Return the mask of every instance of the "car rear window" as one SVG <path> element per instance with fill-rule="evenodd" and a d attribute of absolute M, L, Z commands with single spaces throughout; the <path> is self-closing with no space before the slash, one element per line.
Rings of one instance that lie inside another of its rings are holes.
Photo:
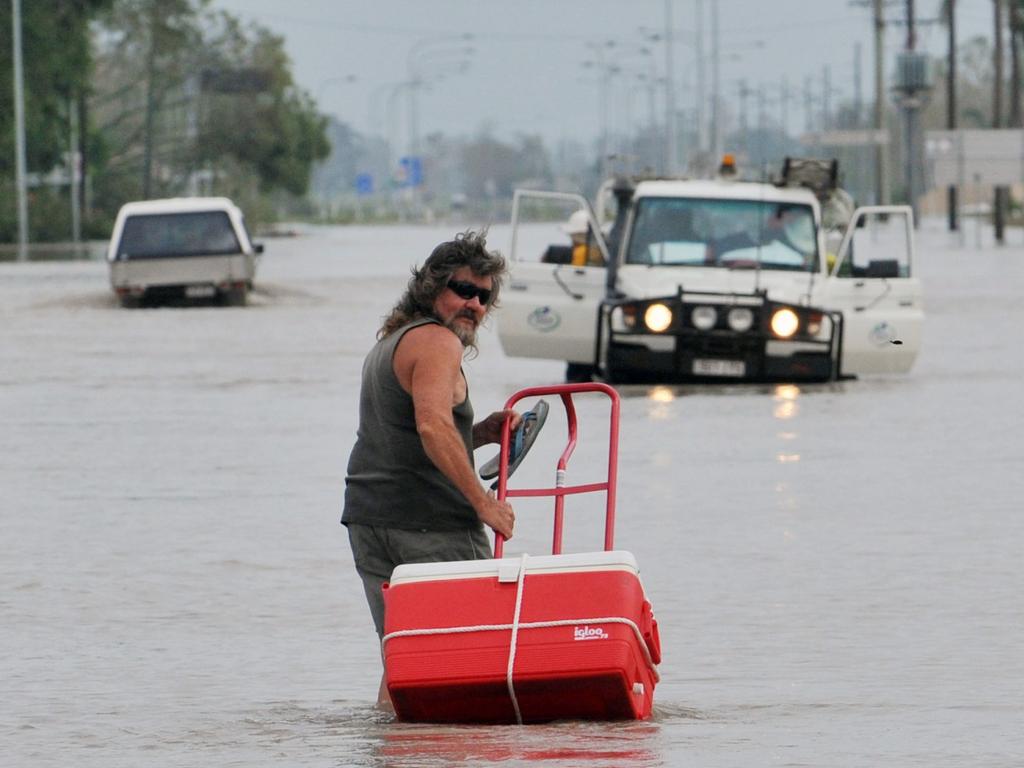
<path fill-rule="evenodd" d="M 238 253 L 241 249 L 228 214 L 223 211 L 136 215 L 126 218 L 117 252 L 119 258 L 148 258 L 211 255 Z"/>

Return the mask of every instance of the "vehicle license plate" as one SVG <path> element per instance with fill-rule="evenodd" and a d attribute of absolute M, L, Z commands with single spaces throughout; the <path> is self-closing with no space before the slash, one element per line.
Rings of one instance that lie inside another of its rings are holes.
<path fill-rule="evenodd" d="M 745 362 L 741 360 L 713 359 L 695 359 L 693 362 L 693 373 L 696 375 L 719 376 L 724 377 L 743 377 L 745 374 Z"/>
<path fill-rule="evenodd" d="M 186 298 L 209 298 L 215 296 L 215 287 L 210 285 L 191 285 L 185 287 L 185 294 Z"/>

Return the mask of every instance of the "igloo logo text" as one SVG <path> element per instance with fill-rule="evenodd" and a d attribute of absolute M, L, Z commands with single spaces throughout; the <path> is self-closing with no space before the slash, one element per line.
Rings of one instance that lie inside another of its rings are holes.
<path fill-rule="evenodd" d="M 607 639 L 608 635 L 603 628 L 584 625 L 584 626 L 574 626 L 574 640 L 592 640 Z"/>

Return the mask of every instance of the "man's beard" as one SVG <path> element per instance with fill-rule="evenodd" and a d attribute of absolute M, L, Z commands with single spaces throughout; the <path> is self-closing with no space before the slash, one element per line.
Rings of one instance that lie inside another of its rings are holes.
<path fill-rule="evenodd" d="M 476 318 L 472 313 L 466 312 L 456 314 L 444 325 L 455 334 L 462 343 L 464 347 L 475 347 L 476 341 Z M 455 322 L 461 317 L 467 318 L 474 323 L 473 328 L 468 328 L 463 324 Z"/>

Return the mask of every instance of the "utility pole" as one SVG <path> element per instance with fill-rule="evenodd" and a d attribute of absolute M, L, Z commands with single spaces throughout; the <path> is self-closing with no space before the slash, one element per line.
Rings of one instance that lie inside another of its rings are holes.
<path fill-rule="evenodd" d="M 780 124 L 783 137 L 788 137 L 789 133 L 789 108 L 790 90 L 787 76 L 783 75 L 781 79 L 780 88 Z"/>
<path fill-rule="evenodd" d="M 862 47 L 860 42 L 856 42 L 854 51 L 854 128 L 860 128 L 862 125 Z"/>
<path fill-rule="evenodd" d="M 152 172 L 155 117 L 156 107 L 156 57 L 158 14 L 158 7 L 156 2 L 152 2 L 149 9 L 149 49 L 147 53 L 146 76 L 146 99 L 143 174 L 143 199 L 151 199 Z"/>
<path fill-rule="evenodd" d="M 747 97 L 753 94 L 752 89 L 748 89 L 745 78 L 738 81 L 738 87 L 740 103 L 740 130 L 745 147 L 749 140 L 748 132 L 749 130 L 747 106 Z"/>
<path fill-rule="evenodd" d="M 1003 44 L 1004 32 L 1003 28 L 1004 6 L 1002 0 L 993 0 L 995 28 L 994 53 L 993 128 L 998 129 L 1003 127 L 1003 63 L 1004 57 Z M 1006 187 L 996 186 L 994 193 L 994 231 L 995 241 L 999 244 L 1004 244 L 1005 219 L 1004 202 L 1006 195 Z"/>
<path fill-rule="evenodd" d="M 805 125 L 804 126 L 805 133 L 810 133 L 814 130 L 813 115 L 813 102 L 811 76 L 805 76 L 804 81 L 803 93 Z"/>
<path fill-rule="evenodd" d="M 20 0 L 12 0 L 13 85 L 14 91 L 16 162 L 16 177 L 19 239 L 18 244 L 18 261 L 25 261 L 28 257 L 28 232 L 26 146 L 25 139 L 21 25 Z"/>
<path fill-rule="evenodd" d="M 907 200 L 914 212 L 915 224 L 917 221 L 917 214 L 914 165 L 915 133 L 916 129 L 915 110 L 912 92 L 908 89 L 904 97 L 905 119 L 905 143 L 904 176 Z M 906 0 L 906 15 L 907 35 L 905 44 L 906 56 L 905 61 L 910 62 L 915 50 L 916 44 L 915 13 L 914 0 Z M 904 73 L 904 80 L 909 80 L 908 71 Z"/>
<path fill-rule="evenodd" d="M 673 55 L 672 0 L 664 0 L 665 20 L 665 36 L 666 96 L 665 100 L 666 118 L 666 170 L 668 175 L 674 175 L 677 171 L 676 117 L 675 112 Z"/>
<path fill-rule="evenodd" d="M 78 150 L 79 142 L 79 124 L 76 98 L 72 97 L 69 101 L 69 151 L 68 155 L 70 203 L 71 207 L 72 239 L 76 246 L 81 241 L 81 209 L 79 193 L 80 156 Z"/>
<path fill-rule="evenodd" d="M 883 14 L 883 0 L 873 0 L 873 20 L 875 36 L 874 48 L 875 60 L 875 92 L 874 125 L 879 140 L 886 130 L 885 119 L 884 60 L 884 42 L 885 22 Z M 890 202 L 887 174 L 887 159 L 888 145 L 876 140 L 876 155 L 875 159 L 876 175 L 876 203 L 884 205 Z"/>
<path fill-rule="evenodd" d="M 694 41 L 696 60 L 696 111 L 697 133 L 697 148 L 699 153 L 703 153 L 707 146 L 706 135 L 706 110 L 705 55 L 703 41 L 703 0 L 695 0 L 695 37 Z"/>
<path fill-rule="evenodd" d="M 722 154 L 719 106 L 720 72 L 719 68 L 720 52 L 718 2 L 713 2 L 711 9 L 712 15 L 711 19 L 712 29 L 711 34 L 712 42 L 711 125 L 711 138 L 712 162 L 718 163 Z"/>
<path fill-rule="evenodd" d="M 831 72 L 830 65 L 823 65 L 822 78 L 822 92 L 823 102 L 822 125 L 823 132 L 831 129 L 832 125 L 831 112 Z"/>
<path fill-rule="evenodd" d="M 1008 10 L 1011 73 L 1010 78 L 1010 99 L 1009 110 L 1011 127 L 1020 128 L 1022 124 L 1021 81 L 1020 50 L 1022 27 L 1022 10 L 1019 3 L 1011 3 Z"/>
<path fill-rule="evenodd" d="M 957 117 L 956 67 L 957 63 L 956 45 L 955 0 L 946 0 L 948 36 L 947 99 L 946 128 L 951 131 L 956 129 Z M 959 230 L 958 213 L 958 189 L 956 185 L 950 185 L 947 190 L 948 222 L 948 231 L 955 231 Z"/>
<path fill-rule="evenodd" d="M 920 169 L 923 164 L 918 124 L 918 114 L 927 100 L 930 88 L 928 66 L 930 57 L 916 51 L 916 29 L 914 0 L 906 0 L 906 21 L 907 33 L 904 51 L 897 57 L 897 77 L 894 89 L 904 117 L 904 145 L 903 154 L 905 193 L 907 203 L 913 210 L 915 227 L 919 225 L 918 215 L 918 193 L 920 189 Z"/>

